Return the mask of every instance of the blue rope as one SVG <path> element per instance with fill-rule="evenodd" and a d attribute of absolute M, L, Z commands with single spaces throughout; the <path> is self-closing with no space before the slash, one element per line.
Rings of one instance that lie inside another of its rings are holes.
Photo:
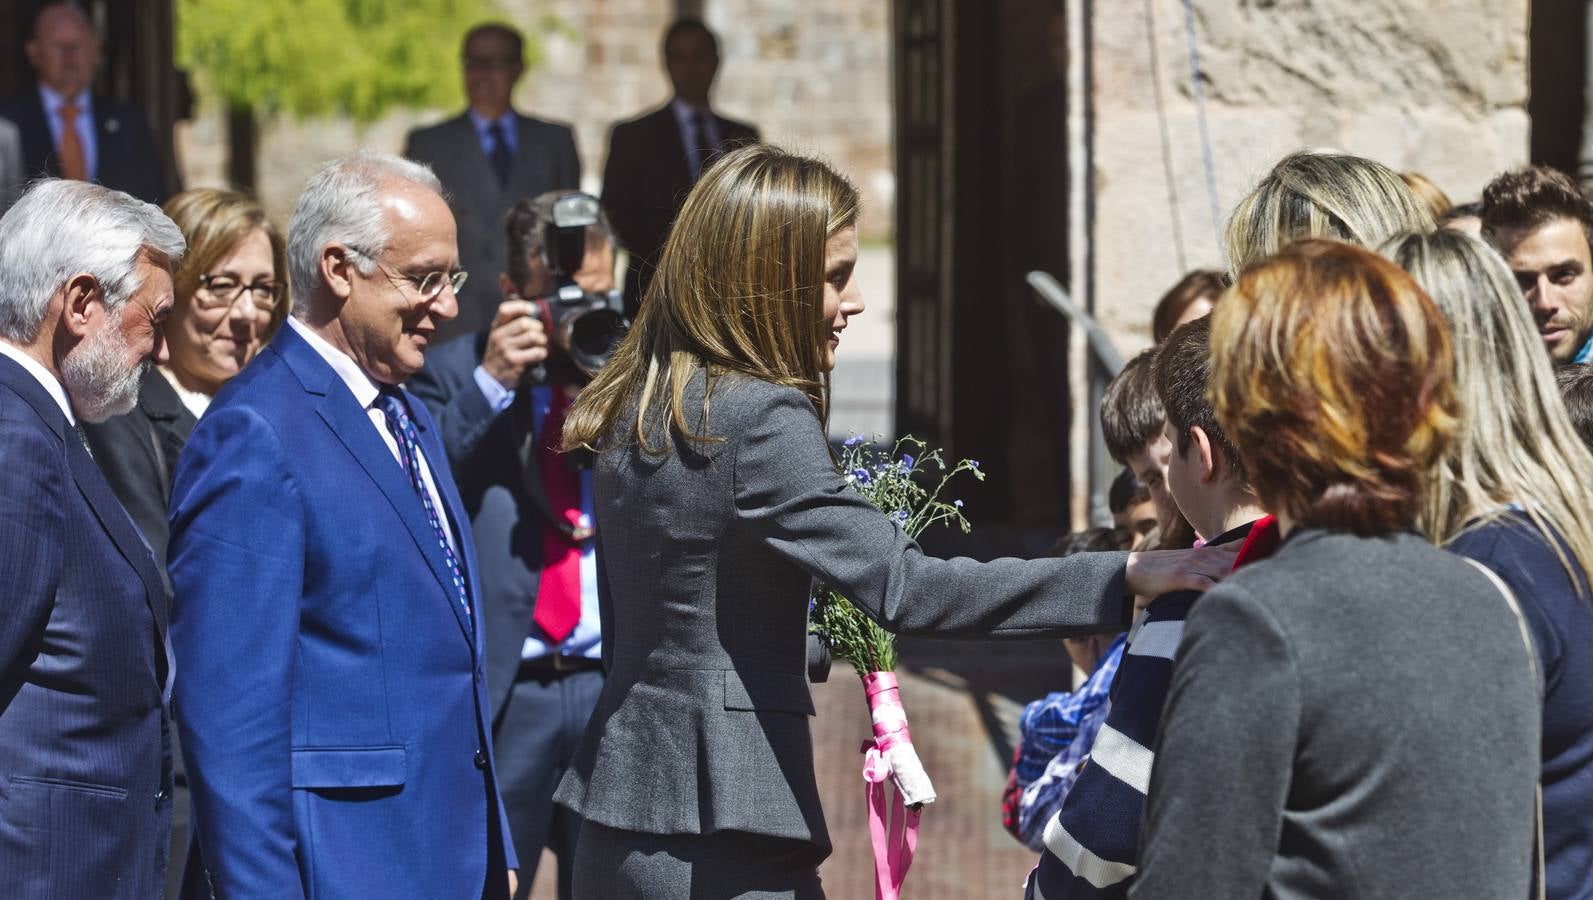
<path fill-rule="evenodd" d="M 1197 116 L 1208 192 L 1211 220 L 1219 257 L 1222 258 L 1222 246 L 1220 216 L 1214 163 L 1205 104 L 1193 6 L 1193 0 L 1184 0 L 1186 28 L 1193 90 L 1197 108 Z"/>

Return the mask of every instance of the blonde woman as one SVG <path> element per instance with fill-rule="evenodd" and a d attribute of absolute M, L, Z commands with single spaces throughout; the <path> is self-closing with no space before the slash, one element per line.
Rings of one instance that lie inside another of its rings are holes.
<path fill-rule="evenodd" d="M 1301 150 L 1283 157 L 1234 210 L 1225 233 L 1225 250 L 1230 273 L 1237 275 L 1250 265 L 1272 255 L 1296 240 L 1309 237 L 1331 238 L 1373 249 L 1395 234 L 1407 231 L 1429 231 L 1435 226 L 1427 208 L 1396 171 L 1372 160 L 1330 150 Z"/>
<path fill-rule="evenodd" d="M 1569 419 L 1532 316 L 1509 269 L 1493 249 L 1471 237 L 1442 230 L 1430 235 L 1402 235 L 1383 249 L 1419 281 L 1447 317 L 1454 337 L 1457 392 L 1461 400 L 1461 425 L 1445 457 L 1443 475 L 1427 498 L 1421 519 L 1424 529 L 1438 542 L 1493 569 L 1515 592 L 1531 627 L 1545 676 L 1542 757 L 1548 897 L 1554 898 L 1593 897 L 1593 601 L 1586 574 L 1593 566 L 1593 498 L 1585 486 L 1593 461 Z"/>
<path fill-rule="evenodd" d="M 893 631 L 954 637 L 1060 637 L 1123 630 L 1132 612 L 1126 595 L 1208 585 L 1232 563 L 1222 550 L 1082 554 L 1062 559 L 979 562 L 926 558 L 896 523 L 862 500 L 835 472 L 825 435 L 829 372 L 849 319 L 865 309 L 856 278 L 858 198 L 854 187 L 822 163 L 757 144 L 725 155 L 692 190 L 672 230 L 634 326 L 607 367 L 582 394 L 566 421 L 565 446 L 593 448 L 607 679 L 576 757 L 555 798 L 584 817 L 575 862 L 575 894 L 579 898 L 724 896 L 821 897 L 817 865 L 831 850 L 813 772 L 805 635 L 812 580 L 824 579 Z"/>

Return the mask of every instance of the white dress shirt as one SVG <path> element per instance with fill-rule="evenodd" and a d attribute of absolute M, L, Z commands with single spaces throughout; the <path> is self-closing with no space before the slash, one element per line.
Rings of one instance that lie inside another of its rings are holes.
<path fill-rule="evenodd" d="M 75 428 L 76 420 L 70 401 L 60 381 L 42 365 L 26 353 L 3 339 L 0 339 L 0 354 L 14 360 L 39 382 L 56 402 L 70 424 Z"/>
<path fill-rule="evenodd" d="M 294 316 L 289 316 L 286 321 L 331 367 L 349 389 L 388 448 L 397 464 L 402 465 L 398 443 L 388 427 L 385 413 L 375 404 L 380 392 L 380 386 L 364 372 L 350 356 L 333 346 Z M 447 510 L 434 481 L 429 463 L 422 448 L 416 447 L 420 459 L 422 480 L 443 527 L 443 533 L 457 556 L 459 550 Z"/>

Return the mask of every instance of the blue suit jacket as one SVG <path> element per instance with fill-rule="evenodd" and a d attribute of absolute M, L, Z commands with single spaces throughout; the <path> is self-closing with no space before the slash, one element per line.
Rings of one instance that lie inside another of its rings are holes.
<path fill-rule="evenodd" d="M 177 467 L 172 497 L 170 571 L 175 587 L 172 633 L 180 674 L 174 699 L 191 786 L 198 841 L 211 880 L 224 897 L 474 897 L 501 893 L 502 866 L 515 866 L 493 772 L 480 631 L 454 600 L 444 560 L 417 496 L 387 446 L 339 377 L 292 328 L 286 328 L 221 392 L 191 435 Z M 422 446 L 455 532 L 472 598 L 478 596 L 471 533 L 432 422 L 422 403 L 409 398 Z"/>
<path fill-rule="evenodd" d="M 168 729 L 163 693 L 168 667 L 164 646 L 165 592 L 151 555 L 57 404 L 29 373 L 9 358 L 0 357 L 0 604 L 0 892 L 9 897 L 157 897 L 163 885 L 171 810 Z"/>

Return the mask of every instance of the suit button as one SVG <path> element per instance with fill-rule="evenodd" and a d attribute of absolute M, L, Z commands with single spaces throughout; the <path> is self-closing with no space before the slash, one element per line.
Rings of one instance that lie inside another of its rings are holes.
<path fill-rule="evenodd" d="M 483 751 L 478 750 L 474 756 L 474 765 L 479 770 L 484 770 L 486 766 L 487 760 Z"/>

